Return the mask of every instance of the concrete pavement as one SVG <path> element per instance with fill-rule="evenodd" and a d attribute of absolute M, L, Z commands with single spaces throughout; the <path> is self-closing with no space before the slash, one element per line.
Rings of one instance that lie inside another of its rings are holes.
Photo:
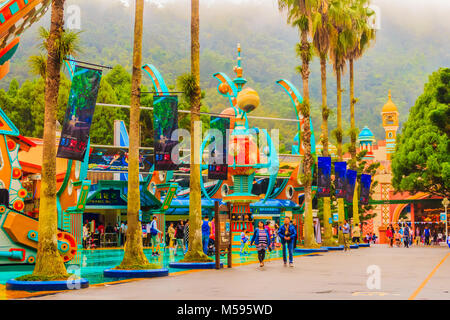
<path fill-rule="evenodd" d="M 384 245 L 375 245 L 370 248 L 353 249 L 349 252 L 331 251 L 319 256 L 301 256 L 294 259 L 294 268 L 284 267 L 281 260 L 268 261 L 263 269 L 257 263 L 228 269 L 200 271 L 166 277 L 131 282 L 113 285 L 98 286 L 87 289 L 34 298 L 32 299 L 113 299 L 124 300 L 128 299 L 177 300 L 195 299 L 200 300 L 231 299 L 283 300 L 290 299 L 401 299 L 439 299 L 450 300 L 450 251 L 448 247 L 435 247 L 389 248 Z"/>

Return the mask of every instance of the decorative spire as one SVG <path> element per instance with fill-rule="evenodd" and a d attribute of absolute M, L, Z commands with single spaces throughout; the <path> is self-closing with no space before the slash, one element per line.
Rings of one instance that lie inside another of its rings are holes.
<path fill-rule="evenodd" d="M 391 100 L 391 91 L 389 88 L 388 93 L 388 99 Z"/>
<path fill-rule="evenodd" d="M 237 45 L 237 50 L 238 54 L 237 59 L 237 66 L 235 66 L 233 70 L 236 73 L 237 77 L 232 81 L 237 85 L 238 91 L 239 92 L 240 92 L 247 81 L 243 78 L 243 73 L 241 53 L 241 46 L 239 42 Z"/>

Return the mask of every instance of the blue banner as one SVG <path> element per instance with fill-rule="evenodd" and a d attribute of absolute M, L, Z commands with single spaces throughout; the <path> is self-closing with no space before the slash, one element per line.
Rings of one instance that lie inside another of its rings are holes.
<path fill-rule="evenodd" d="M 154 120 L 154 133 L 155 171 L 170 171 L 178 169 L 177 159 L 172 159 L 172 151 L 178 143 L 178 137 L 177 133 L 178 125 L 178 96 L 157 96 L 155 95 L 153 99 L 154 108 L 153 112 Z"/>
<path fill-rule="evenodd" d="M 318 190 L 318 197 L 329 197 L 330 195 L 331 181 L 331 157 L 318 157 L 318 184 L 317 182 Z"/>
<path fill-rule="evenodd" d="M 354 194 L 356 180 L 357 176 L 357 171 L 353 170 L 348 170 L 346 171 L 345 190 L 345 200 L 352 203 Z"/>
<path fill-rule="evenodd" d="M 362 174 L 360 179 L 361 183 L 360 199 L 360 203 L 363 205 L 367 205 L 369 202 L 370 193 L 371 181 L 371 175 L 366 174 Z"/>
<path fill-rule="evenodd" d="M 60 139 L 57 153 L 57 157 L 75 160 L 83 161 L 86 153 L 88 143 L 91 124 L 95 109 L 96 102 L 102 74 L 101 70 L 87 68 L 76 65 L 72 80 L 71 89 Z"/>
<path fill-rule="evenodd" d="M 212 116 L 211 119 L 210 126 L 211 132 L 213 132 L 212 140 L 210 146 L 209 160 L 208 167 L 208 179 L 221 180 L 227 180 L 228 176 L 227 151 L 227 131 L 230 127 L 230 118 L 226 117 L 220 117 Z M 213 130 L 216 132 L 211 131 Z"/>
<path fill-rule="evenodd" d="M 346 173 L 346 162 L 336 162 L 334 163 L 335 169 L 335 181 L 334 179 L 335 187 L 335 193 L 337 198 L 344 198 L 345 179 Z"/>

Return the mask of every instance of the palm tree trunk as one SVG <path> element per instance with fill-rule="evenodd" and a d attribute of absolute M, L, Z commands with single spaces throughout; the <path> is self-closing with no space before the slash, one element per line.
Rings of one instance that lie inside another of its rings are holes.
<path fill-rule="evenodd" d="M 341 71 L 339 66 L 336 71 L 337 89 L 337 133 L 336 137 L 337 139 L 337 148 L 338 158 L 341 162 L 343 158 L 342 155 L 342 141 L 343 137 L 342 128 L 342 102 L 341 79 Z M 338 214 L 339 224 L 340 226 L 345 218 L 344 198 L 338 198 Z M 344 240 L 342 232 L 339 232 L 338 236 L 338 240 L 339 244 L 343 244 Z"/>
<path fill-rule="evenodd" d="M 341 79 L 341 71 L 339 67 L 338 67 L 336 71 L 337 91 L 337 133 L 336 137 L 337 141 L 337 149 L 338 157 L 339 161 L 342 161 L 342 141 L 343 137 L 342 128 L 342 100 Z"/>
<path fill-rule="evenodd" d="M 130 117 L 130 132 L 128 162 L 128 191 L 127 214 L 127 236 L 124 251 L 124 257 L 118 269 L 126 269 L 136 265 L 143 266 L 148 265 L 149 263 L 143 251 L 142 234 L 141 222 L 139 221 L 140 201 L 139 174 L 139 157 L 140 135 L 140 97 L 142 54 L 143 17 L 144 5 L 144 0 L 136 0 L 134 38 L 132 80 Z"/>
<path fill-rule="evenodd" d="M 309 90 L 309 76 L 310 72 L 309 67 L 309 54 L 310 44 L 308 41 L 308 34 L 306 30 L 301 30 L 301 49 L 302 71 L 301 73 L 303 85 L 303 110 L 304 121 L 303 142 L 305 147 L 304 158 L 304 170 L 305 174 L 304 185 L 305 203 L 304 226 L 304 246 L 310 248 L 319 247 L 314 236 L 314 230 L 312 210 L 312 180 L 311 169 L 313 164 L 313 160 L 311 152 L 311 140 L 310 117 Z M 304 5 L 303 0 L 301 5 Z"/>
<path fill-rule="evenodd" d="M 56 114 L 57 110 L 60 81 L 60 72 L 61 62 L 58 52 L 57 46 L 63 30 L 64 20 L 64 0 L 53 0 L 52 5 L 50 35 L 48 41 L 48 47 L 47 70 L 45 82 L 45 106 L 43 147 L 41 193 L 39 212 L 39 224 L 38 231 L 39 237 L 35 268 L 33 274 L 37 276 L 66 276 L 67 272 L 62 259 L 58 250 L 57 239 L 57 218 L 56 191 Z"/>
<path fill-rule="evenodd" d="M 322 112 L 322 134 L 323 156 L 327 157 L 329 156 L 328 143 L 328 117 L 327 98 L 326 75 L 326 55 L 320 55 L 321 74 Z M 323 197 L 323 212 L 324 234 L 324 239 L 323 243 L 326 245 L 332 245 L 332 225 L 328 222 L 331 217 L 331 202 L 330 197 Z"/>
<path fill-rule="evenodd" d="M 183 261 L 190 262 L 212 261 L 209 257 L 205 255 L 203 251 L 201 226 L 202 220 L 201 195 L 200 176 L 201 172 L 200 167 L 200 143 L 202 138 L 201 131 L 200 113 L 201 100 L 200 77 L 200 53 L 199 30 L 199 0 L 191 0 L 191 72 L 196 84 L 195 93 L 191 98 L 191 127 L 190 131 L 191 137 L 190 172 L 190 192 L 189 215 L 190 232 L 189 233 L 189 247 L 187 252 Z"/>
<path fill-rule="evenodd" d="M 351 128 L 351 146 L 350 151 L 352 159 L 351 164 L 351 168 L 355 170 L 357 169 L 356 160 L 356 137 L 355 114 L 355 108 L 354 87 L 354 60 L 349 58 L 350 89 L 350 106 Z M 353 225 L 359 224 L 360 218 L 359 220 L 358 197 L 358 184 L 356 181 L 355 186 L 353 201 L 352 205 L 353 215 Z"/>

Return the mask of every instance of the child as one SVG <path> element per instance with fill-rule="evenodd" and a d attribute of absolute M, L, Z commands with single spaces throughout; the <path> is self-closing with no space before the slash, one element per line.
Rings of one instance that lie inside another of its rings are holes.
<path fill-rule="evenodd" d="M 243 251 L 245 244 L 245 235 L 246 237 L 245 233 L 246 231 L 244 228 L 243 231 L 242 231 L 240 236 L 241 244 L 240 254 L 244 253 L 243 252 Z"/>
<path fill-rule="evenodd" d="M 244 236 L 243 242 L 244 246 L 243 247 L 242 254 L 247 255 L 249 254 L 249 239 L 250 239 L 249 235 L 249 231 L 245 231 Z"/>

